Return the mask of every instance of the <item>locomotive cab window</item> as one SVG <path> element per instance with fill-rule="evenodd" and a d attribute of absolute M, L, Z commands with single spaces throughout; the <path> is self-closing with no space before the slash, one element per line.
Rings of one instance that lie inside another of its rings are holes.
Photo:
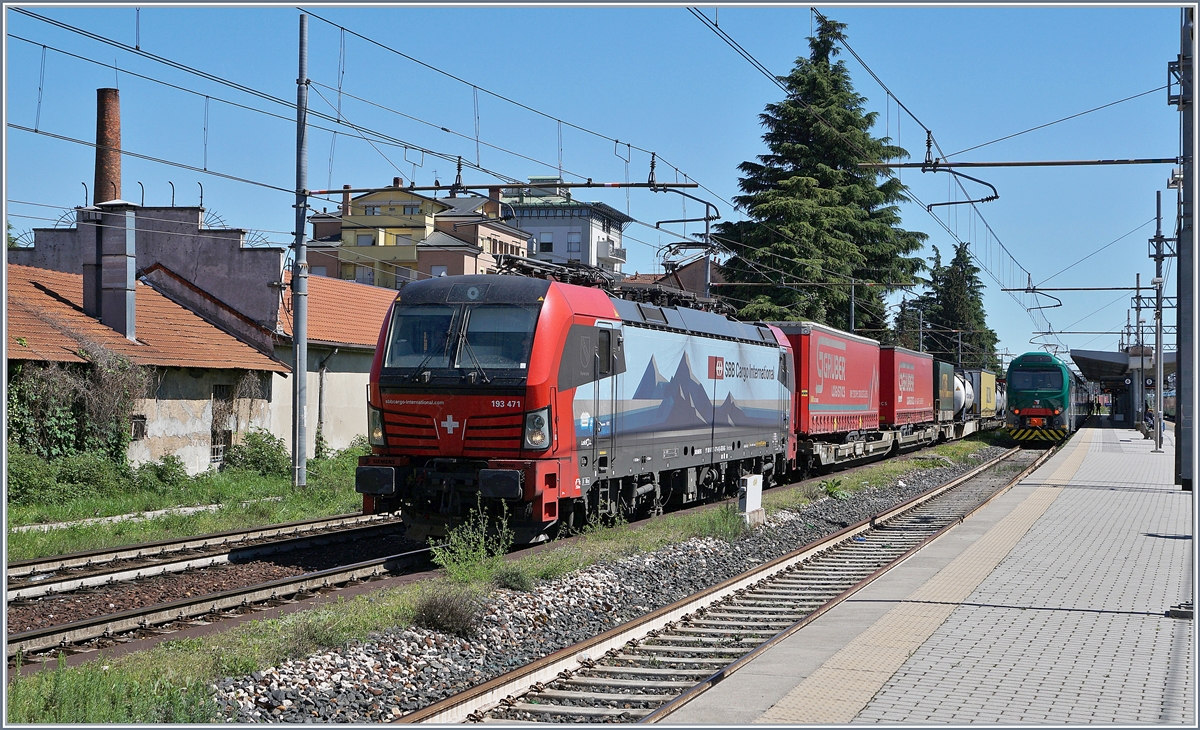
<path fill-rule="evenodd" d="M 612 362 L 613 358 L 612 347 L 612 331 L 605 329 L 600 329 L 598 336 L 599 376 L 604 377 L 612 374 Z"/>
<path fill-rule="evenodd" d="M 537 315 L 537 308 L 507 304 L 480 304 L 467 306 L 465 331 L 455 360 L 455 368 L 481 368 L 517 369 L 527 367 Z"/>
<path fill-rule="evenodd" d="M 390 368 L 444 368 L 449 366 L 448 346 L 456 313 L 457 307 L 441 305 L 397 306 L 394 316 L 391 339 L 388 345 L 384 366 Z"/>
<path fill-rule="evenodd" d="M 1016 390 L 1061 390 L 1063 386 L 1063 376 L 1061 371 L 1055 370 L 1017 370 L 1010 373 L 1009 388 Z"/>
<path fill-rule="evenodd" d="M 431 304 L 397 305 L 383 366 L 388 369 L 446 370 L 450 368 L 471 371 L 512 370 L 524 377 L 532 350 L 532 342 L 539 309 L 530 305 L 481 303 L 477 304 Z"/>

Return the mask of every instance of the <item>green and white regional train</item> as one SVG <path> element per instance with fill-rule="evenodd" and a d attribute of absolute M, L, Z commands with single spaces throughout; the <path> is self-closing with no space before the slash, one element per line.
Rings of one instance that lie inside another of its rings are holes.
<path fill-rule="evenodd" d="M 1044 352 L 1029 352 L 1014 359 L 1009 367 L 1007 377 L 1007 410 L 1005 425 L 1008 435 L 1015 440 L 1053 442 L 1061 441 L 1077 430 L 1087 415 L 1088 398 L 1085 383 L 1072 372 L 1061 359 Z"/>

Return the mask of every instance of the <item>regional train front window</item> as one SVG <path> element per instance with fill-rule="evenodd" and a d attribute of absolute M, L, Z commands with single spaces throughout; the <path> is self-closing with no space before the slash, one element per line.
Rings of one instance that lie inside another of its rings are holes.
<path fill-rule="evenodd" d="M 384 367 L 391 368 L 445 368 L 449 366 L 449 354 L 451 350 L 451 339 L 458 307 L 441 305 L 397 306 L 394 316 L 391 338 L 388 344 Z"/>
<path fill-rule="evenodd" d="M 1010 373 L 1008 388 L 1018 390 L 1061 390 L 1063 386 L 1063 376 L 1061 371 L 1055 370 L 1038 371 L 1034 370 L 1021 370 Z"/>
<path fill-rule="evenodd" d="M 467 306 L 465 330 L 455 358 L 454 367 L 469 369 L 478 367 L 486 370 L 497 369 L 526 369 L 529 359 L 538 312 L 537 307 L 507 304 L 478 304 Z"/>

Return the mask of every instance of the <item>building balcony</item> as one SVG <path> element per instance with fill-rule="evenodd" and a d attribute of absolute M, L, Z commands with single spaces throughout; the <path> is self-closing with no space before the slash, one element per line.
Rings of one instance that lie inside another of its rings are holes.
<path fill-rule="evenodd" d="M 606 239 L 597 241 L 596 246 L 596 253 L 597 259 L 617 263 L 625 263 L 627 254 L 626 249 L 621 247 L 616 242 Z"/>

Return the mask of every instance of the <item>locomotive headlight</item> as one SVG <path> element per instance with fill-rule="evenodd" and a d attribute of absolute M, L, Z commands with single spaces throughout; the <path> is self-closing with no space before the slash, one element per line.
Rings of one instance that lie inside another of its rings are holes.
<path fill-rule="evenodd" d="M 525 424 L 524 446 L 528 449 L 541 450 L 548 448 L 551 440 L 548 424 L 550 411 L 548 407 L 527 414 Z"/>
<path fill-rule="evenodd" d="M 1020 409 L 1018 408 L 1013 408 L 1012 410 L 1013 414 L 1018 415 L 1020 414 Z"/>
<path fill-rule="evenodd" d="M 383 426 L 382 412 L 378 409 L 368 404 L 368 435 L 369 443 L 374 446 L 382 446 L 386 445 Z"/>

